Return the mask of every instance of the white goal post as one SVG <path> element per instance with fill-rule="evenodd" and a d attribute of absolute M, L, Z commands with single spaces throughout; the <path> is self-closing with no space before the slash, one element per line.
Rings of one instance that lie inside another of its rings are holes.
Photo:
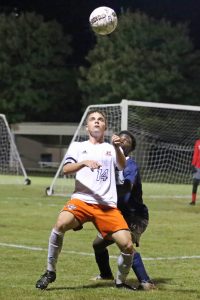
<path fill-rule="evenodd" d="M 12 134 L 10 129 L 5 115 L 4 114 L 0 114 L 0 184 L 18 184 L 22 183 L 26 185 L 27 185 L 31 184 L 31 180 L 28 177 L 25 169 L 23 165 L 19 154 Z"/>
<path fill-rule="evenodd" d="M 130 130 L 135 137 L 137 144 L 136 149 L 133 154 L 140 167 L 143 182 L 178 183 L 191 183 L 192 178 L 191 167 L 191 163 L 194 143 L 197 136 L 197 131 L 200 126 L 200 106 L 181 105 L 158 103 L 127 100 L 123 100 L 118 104 L 110 104 L 94 105 L 88 106 L 83 116 L 71 142 L 76 141 L 82 141 L 88 138 L 85 128 L 85 122 L 88 111 L 97 109 L 105 112 L 108 118 L 108 126 L 106 138 L 109 142 L 113 133 L 118 133 L 122 130 Z M 64 177 L 62 171 L 63 165 L 62 161 L 54 177 L 50 187 L 46 188 L 47 195 L 67 195 L 71 193 L 72 186 L 72 177 Z"/>

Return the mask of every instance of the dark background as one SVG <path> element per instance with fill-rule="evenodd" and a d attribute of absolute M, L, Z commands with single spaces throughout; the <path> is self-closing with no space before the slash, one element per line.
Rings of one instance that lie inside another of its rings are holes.
<path fill-rule="evenodd" d="M 185 22 L 189 23 L 190 35 L 196 49 L 200 49 L 200 32 L 199 28 L 200 22 L 200 0 L 106 0 L 53 0 L 29 0 L 19 1 L 7 0 L 5 1 L 0 1 L 0 8 L 1 12 L 10 12 L 19 13 L 22 11 L 33 11 L 44 16 L 45 20 L 50 20 L 55 19 L 62 24 L 65 32 L 72 36 L 72 40 L 73 54 L 70 63 L 73 65 L 77 65 L 84 64 L 84 58 L 88 51 L 95 44 L 95 37 L 90 28 L 88 20 L 89 16 L 93 9 L 99 6 L 108 6 L 113 8 L 118 15 L 128 8 L 133 12 L 139 10 L 157 19 L 165 18 L 173 23 Z"/>

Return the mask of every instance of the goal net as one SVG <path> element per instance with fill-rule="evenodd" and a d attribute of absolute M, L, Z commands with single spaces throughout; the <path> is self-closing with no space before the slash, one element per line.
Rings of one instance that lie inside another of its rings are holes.
<path fill-rule="evenodd" d="M 106 138 L 109 142 L 113 133 L 118 133 L 122 130 L 130 130 L 136 139 L 137 145 L 133 155 L 140 167 L 143 182 L 178 183 L 191 183 L 192 178 L 191 169 L 191 163 L 194 143 L 197 138 L 197 131 L 200 126 L 200 107 L 196 106 L 176 105 L 125 100 L 118 104 L 102 105 L 92 105 L 87 108 L 76 131 L 72 141 L 82 141 L 88 138 L 85 127 L 86 116 L 89 110 L 97 109 L 106 113 L 108 120 L 108 126 Z M 51 184 L 47 189 L 47 195 L 67 195 L 71 193 L 73 189 L 73 177 L 64 177 L 62 171 L 64 157 Z"/>
<path fill-rule="evenodd" d="M 15 143 L 11 132 L 6 119 L 5 115 L 1 114 L 0 115 L 0 184 L 15 184 L 22 183 L 28 185 L 31 183 L 30 179 L 28 178 L 20 157 Z"/>

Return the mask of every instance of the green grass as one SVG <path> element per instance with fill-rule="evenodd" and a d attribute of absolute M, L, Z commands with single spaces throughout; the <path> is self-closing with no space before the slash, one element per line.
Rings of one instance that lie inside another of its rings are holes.
<path fill-rule="evenodd" d="M 143 235 L 139 250 L 143 257 L 146 268 L 157 285 L 157 290 L 148 292 L 135 292 L 116 290 L 110 282 L 98 283 L 88 280 L 98 274 L 91 245 L 96 233 L 93 225 L 89 223 L 84 225 L 84 230 L 77 232 L 70 231 L 66 233 L 63 248 L 58 265 L 56 282 L 50 285 L 48 290 L 42 292 L 35 289 L 35 282 L 46 268 L 46 262 L 48 239 L 50 231 L 56 220 L 58 214 L 65 202 L 65 197 L 45 196 L 45 188 L 50 185 L 51 179 L 39 178 L 34 177 L 30 186 L 0 185 L 0 299 L 6 300 L 25 299 L 54 299 L 109 300 L 114 299 L 163 300 L 174 299 L 178 300 L 195 299 L 200 299 L 200 249 L 199 245 L 200 211 L 200 200 L 195 207 L 189 206 L 191 185 L 143 184 L 144 196 L 145 201 L 149 208 L 150 216 L 150 223 L 148 229 Z M 117 270 L 116 258 L 119 249 L 113 244 L 109 249 L 112 256 L 111 261 L 113 272 Z M 128 278 L 129 283 L 136 283 L 135 274 L 131 271 Z"/>

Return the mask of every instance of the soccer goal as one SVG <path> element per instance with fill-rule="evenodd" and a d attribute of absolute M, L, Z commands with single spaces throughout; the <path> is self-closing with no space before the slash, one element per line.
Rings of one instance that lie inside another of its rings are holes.
<path fill-rule="evenodd" d="M 27 185 L 31 184 L 31 180 L 28 178 L 20 157 L 12 134 L 8 125 L 5 115 L 1 114 L 0 115 L 0 184 L 18 184 L 22 183 Z"/>
<path fill-rule="evenodd" d="M 127 100 L 123 100 L 118 104 L 96 105 L 88 106 L 74 135 L 72 141 L 82 141 L 88 138 L 85 129 L 86 116 L 89 110 L 97 109 L 105 112 L 108 118 L 108 126 L 106 138 L 109 142 L 113 133 L 118 133 L 122 130 L 130 130 L 136 139 L 137 145 L 133 155 L 140 167 L 143 182 L 178 183 L 191 183 L 192 176 L 191 171 L 191 163 L 194 143 L 197 136 L 197 131 L 200 126 L 200 106 L 181 105 L 146 102 Z M 64 157 L 49 188 L 46 190 L 48 195 L 68 195 L 73 190 L 73 177 L 64 177 L 62 171 Z"/>

